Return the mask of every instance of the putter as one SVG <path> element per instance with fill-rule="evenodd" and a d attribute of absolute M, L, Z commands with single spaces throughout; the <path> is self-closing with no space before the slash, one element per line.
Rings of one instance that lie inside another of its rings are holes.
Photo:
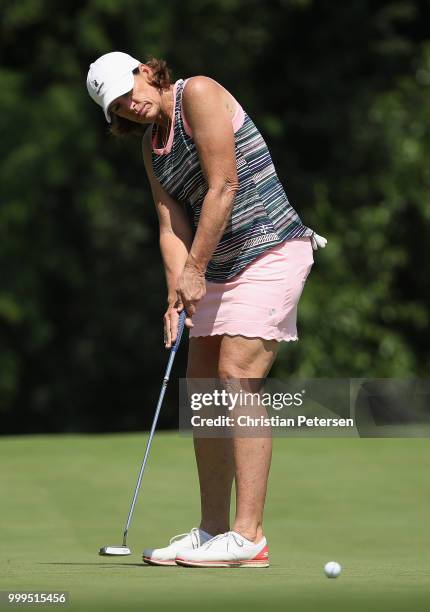
<path fill-rule="evenodd" d="M 186 315 L 185 310 L 182 310 L 179 317 L 177 337 L 174 345 L 171 349 L 170 355 L 163 382 L 157 406 L 149 435 L 145 452 L 134 493 L 123 534 L 123 542 L 121 546 L 105 546 L 100 548 L 99 555 L 106 556 L 125 556 L 131 554 L 131 550 L 127 546 L 127 536 L 134 510 L 148 456 L 158 419 L 161 407 L 174 359 L 182 337 Z"/>

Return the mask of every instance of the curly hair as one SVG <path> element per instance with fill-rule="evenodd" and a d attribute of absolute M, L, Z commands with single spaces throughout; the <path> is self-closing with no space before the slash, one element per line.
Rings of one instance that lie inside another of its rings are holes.
<path fill-rule="evenodd" d="M 111 112 L 111 122 L 109 132 L 116 137 L 137 136 L 139 137 L 143 135 L 149 125 L 135 122 L 119 116 Z M 171 70 L 169 69 L 165 60 L 155 58 L 151 57 L 144 63 L 152 69 L 152 77 L 149 84 L 161 90 L 170 88 L 171 82 Z M 138 67 L 133 70 L 133 74 L 139 74 L 139 69 Z"/>

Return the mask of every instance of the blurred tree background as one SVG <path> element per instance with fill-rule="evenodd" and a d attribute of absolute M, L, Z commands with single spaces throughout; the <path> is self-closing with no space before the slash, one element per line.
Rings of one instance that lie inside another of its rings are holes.
<path fill-rule="evenodd" d="M 302 299 L 299 320 L 300 343 L 283 343 L 272 376 L 401 377 L 428 376 L 430 363 L 428 333 L 430 185 L 430 5 L 427 1 L 315 0 L 63 0 L 1 1 L 0 109 L 1 113 L 0 288 L 0 412 L 2 433 L 134 430 L 149 426 L 168 356 L 162 341 L 162 318 L 167 298 L 158 241 L 157 222 L 137 139 L 118 140 L 110 136 L 101 110 L 87 95 L 85 80 L 89 64 L 102 54 L 114 50 L 126 51 L 144 61 L 150 56 L 166 58 L 176 79 L 204 73 L 222 83 L 240 102 L 265 136 L 285 191 L 305 223 L 329 239 L 328 248 L 315 254 L 316 262 Z M 177 384 L 172 382 L 160 426 L 176 426 Z M 175 365 L 175 375 L 184 376 L 187 350 L 184 342 Z"/>

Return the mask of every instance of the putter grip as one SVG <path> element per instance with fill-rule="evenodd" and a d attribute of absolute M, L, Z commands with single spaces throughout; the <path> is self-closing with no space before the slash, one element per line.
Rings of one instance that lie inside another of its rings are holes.
<path fill-rule="evenodd" d="M 181 339 L 183 333 L 186 316 L 186 311 L 182 310 L 179 315 L 178 328 L 177 337 L 175 343 L 172 348 L 172 352 L 173 350 L 175 353 L 179 346 Z"/>

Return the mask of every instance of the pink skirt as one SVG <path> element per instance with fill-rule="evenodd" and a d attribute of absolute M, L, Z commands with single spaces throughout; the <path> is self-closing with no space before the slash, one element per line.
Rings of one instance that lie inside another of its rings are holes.
<path fill-rule="evenodd" d="M 197 305 L 195 314 L 192 319 L 194 327 L 190 329 L 189 337 L 216 335 L 237 335 L 282 341 L 297 341 L 297 307 L 307 277 L 313 264 L 313 252 L 309 236 L 287 240 L 259 256 L 234 278 L 224 283 L 215 283 L 206 281 L 207 292 Z"/>

